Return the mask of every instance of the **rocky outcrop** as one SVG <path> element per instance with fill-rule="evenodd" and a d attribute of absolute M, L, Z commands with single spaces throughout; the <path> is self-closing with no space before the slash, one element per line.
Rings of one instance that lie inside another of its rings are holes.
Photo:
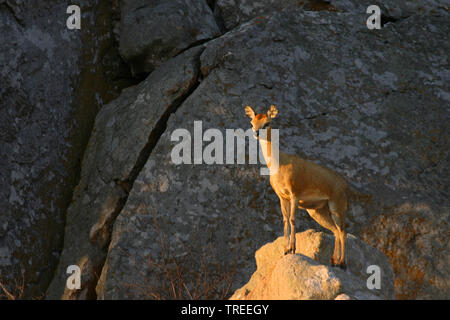
<path fill-rule="evenodd" d="M 188 48 L 199 44 L 219 35 L 220 33 L 212 12 L 205 0 L 174 0 L 170 1 L 162 0 L 126 0 L 122 1 L 120 29 L 120 52 L 122 56 L 130 65 L 135 75 L 148 74 L 164 62 Z"/>
<path fill-rule="evenodd" d="M 445 85 L 448 81 L 446 56 L 448 35 L 444 27 L 449 17 L 445 10 L 419 15 L 388 24 L 379 31 L 368 30 L 357 15 L 339 12 L 291 10 L 276 12 L 262 23 L 249 22 L 206 44 L 201 57 L 201 83 L 168 119 L 167 126 L 135 181 L 125 205 L 115 221 L 107 258 L 97 289 L 97 296 L 105 299 L 150 297 L 137 287 L 148 282 L 150 287 L 167 280 L 156 270 L 168 251 L 175 257 L 185 257 L 183 266 L 192 272 L 199 270 L 200 258 L 198 244 L 209 245 L 214 253 L 209 262 L 223 270 L 236 270 L 232 291 L 246 282 L 254 269 L 251 258 L 257 247 L 280 235 L 282 222 L 278 200 L 268 184 L 268 179 L 259 175 L 259 166 L 230 164 L 174 164 L 170 154 L 175 144 L 170 137 L 176 129 L 185 128 L 194 137 L 193 122 L 201 119 L 203 129 L 216 128 L 224 132 L 226 128 L 250 128 L 242 108 L 249 103 L 262 113 L 272 103 L 281 110 L 274 127 L 279 127 L 281 149 L 322 163 L 338 171 L 352 183 L 355 194 L 348 221 L 348 231 L 358 235 L 371 229 L 377 216 L 394 212 L 395 208 L 408 204 L 414 207 L 425 203 L 433 213 L 427 217 L 433 219 L 448 207 L 448 176 L 444 173 L 449 164 L 446 110 L 448 96 Z M 308 216 L 298 214 L 297 229 L 302 230 L 317 226 Z M 189 277 L 188 284 L 195 285 L 195 274 Z M 415 297 L 426 297 L 420 288 Z M 403 289 L 401 282 L 397 282 L 397 293 Z M 383 242 L 374 240 L 376 246 Z"/>
<path fill-rule="evenodd" d="M 130 71 L 118 54 L 118 50 L 111 32 L 112 6 L 105 2 L 86 0 L 78 1 L 83 14 L 82 30 L 69 30 L 66 26 L 68 2 L 55 0 L 37 2 L 0 0 L 0 98 L 0 206 L 2 210 L 0 216 L 0 277 L 8 290 L 13 294 L 24 284 L 25 290 L 22 297 L 42 297 L 56 267 L 64 236 L 65 212 L 70 201 L 79 176 L 80 162 L 97 112 L 105 102 L 117 97 L 121 88 L 130 84 Z"/>
<path fill-rule="evenodd" d="M 353 236 L 349 234 L 347 238 L 347 267 L 346 272 L 336 267 L 330 267 L 329 263 L 334 247 L 334 236 L 311 230 L 296 234 L 297 250 L 295 255 L 283 255 L 283 237 L 279 237 L 274 242 L 266 244 L 256 251 L 255 256 L 257 268 L 248 283 L 234 293 L 230 299 L 235 300 L 297 300 L 364 299 L 395 299 L 394 278 L 392 269 L 386 256 L 378 250 L 370 246 Z M 380 271 L 380 279 L 379 288 L 373 287 L 368 288 L 367 281 L 371 284 L 372 279 L 367 280 L 373 273 L 371 266 L 377 266 Z"/>
<path fill-rule="evenodd" d="M 365 25 L 367 1 L 162 1 L 122 1 L 121 19 L 114 25 L 117 14 L 108 2 L 81 1 L 84 23 L 81 31 L 70 31 L 65 28 L 67 6 L 55 0 L 30 7 L 23 2 L 0 1 L 1 34 L 8 46 L 1 47 L 0 87 L 0 203 L 5 212 L 0 217 L 0 276 L 13 283 L 25 273 L 29 296 L 42 296 L 59 258 L 59 266 L 47 292 L 49 298 L 83 299 L 144 298 L 167 298 L 154 290 L 168 293 L 167 284 L 179 283 L 175 298 L 225 298 L 248 281 L 255 268 L 252 255 L 263 244 L 276 239 L 283 229 L 278 200 L 265 177 L 259 174 L 260 165 L 234 164 L 175 164 L 171 156 L 175 143 L 171 136 L 176 129 L 186 128 L 194 145 L 194 121 L 202 121 L 203 132 L 211 128 L 221 130 L 251 127 L 242 108 L 251 104 L 259 113 L 274 103 L 281 112 L 273 127 L 280 128 L 281 149 L 323 164 L 341 173 L 351 184 L 354 192 L 348 218 L 348 230 L 384 252 L 394 269 L 397 298 L 447 297 L 449 288 L 448 247 L 449 180 L 448 95 L 449 73 L 448 9 L 441 9 L 443 1 L 383 1 L 384 27 L 380 30 L 368 30 Z M 295 290 L 303 286 L 290 277 L 294 271 L 316 279 L 323 289 L 304 296 L 322 298 L 392 298 L 392 294 L 377 295 L 360 287 L 364 265 L 345 273 L 326 266 L 328 261 L 298 255 L 277 259 L 277 280 L 290 279 Z M 82 268 L 82 289 L 74 292 L 65 288 L 67 266 L 77 264 Z M 124 90 L 119 98 L 103 106 L 124 87 L 131 85 L 128 67 L 123 64 L 112 35 L 120 40 L 120 53 L 142 83 Z M 313 219 L 298 213 L 297 230 L 318 228 Z M 198 280 L 207 275 L 215 277 L 204 292 L 196 292 Z M 84 147 L 92 134 L 81 164 Z M 233 29 L 220 36 L 222 28 Z M 171 270 L 177 278 L 168 279 Z"/>

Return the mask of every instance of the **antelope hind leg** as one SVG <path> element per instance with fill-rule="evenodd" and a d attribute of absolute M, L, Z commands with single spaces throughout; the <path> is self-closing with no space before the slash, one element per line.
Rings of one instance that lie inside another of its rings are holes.
<path fill-rule="evenodd" d="M 295 214 L 297 209 L 298 203 L 298 199 L 293 196 L 290 201 L 290 213 L 289 217 L 290 229 L 290 236 L 289 253 L 295 254 L 296 250 L 296 245 L 295 224 Z"/>
<path fill-rule="evenodd" d="M 341 200 L 336 202 L 334 201 L 329 201 L 329 207 L 331 212 L 331 216 L 336 225 L 337 231 L 337 235 L 339 239 L 340 245 L 340 249 L 339 251 L 340 255 L 338 263 L 338 266 L 343 269 L 347 269 L 346 268 L 345 258 L 346 244 L 345 221 L 344 222 L 347 208 L 347 200 L 343 198 L 338 198 Z"/>
<path fill-rule="evenodd" d="M 327 205 L 321 208 L 317 209 L 307 209 L 307 211 L 312 218 L 320 225 L 325 228 L 329 230 L 333 233 L 335 238 L 335 242 L 333 254 L 331 258 L 330 264 L 333 266 L 337 265 L 338 263 L 340 248 L 340 239 L 338 229 L 333 219 L 330 211 Z"/>

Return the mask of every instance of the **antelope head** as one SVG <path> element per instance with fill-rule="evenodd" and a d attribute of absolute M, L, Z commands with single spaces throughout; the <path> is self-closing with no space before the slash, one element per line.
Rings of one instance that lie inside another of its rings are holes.
<path fill-rule="evenodd" d="M 252 129 L 254 133 L 254 138 L 259 139 L 260 130 L 269 128 L 271 123 L 271 120 L 277 116 L 278 112 L 277 108 L 273 105 L 272 104 L 269 110 L 268 110 L 266 114 L 255 114 L 254 110 L 249 106 L 245 106 L 245 112 L 246 114 L 251 120 Z"/>

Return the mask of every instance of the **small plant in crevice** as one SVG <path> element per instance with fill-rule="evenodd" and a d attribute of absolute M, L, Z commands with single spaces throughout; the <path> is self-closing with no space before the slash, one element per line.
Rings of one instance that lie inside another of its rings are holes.
<path fill-rule="evenodd" d="M 30 298 L 26 298 L 25 289 L 26 285 L 25 276 L 26 275 L 22 274 L 22 279 L 20 283 L 19 284 L 16 280 L 14 284 L 14 285 L 11 286 L 6 284 L 3 278 L 0 275 L 0 300 L 40 300 L 44 299 L 45 295 L 45 294 L 40 295 L 42 296 L 34 296 Z"/>
<path fill-rule="evenodd" d="M 25 280 L 23 274 L 22 276 L 22 281 L 23 282 L 19 283 L 16 282 L 12 289 L 11 286 L 6 285 L 1 276 L 0 277 L 0 300 L 18 300 L 23 299 L 25 284 Z M 10 287 L 10 289 L 7 288 Z"/>

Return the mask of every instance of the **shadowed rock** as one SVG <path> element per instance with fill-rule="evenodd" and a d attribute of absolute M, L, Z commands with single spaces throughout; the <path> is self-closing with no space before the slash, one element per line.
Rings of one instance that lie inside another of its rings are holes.
<path fill-rule="evenodd" d="M 98 116 L 84 157 L 80 182 L 75 191 L 73 199 L 67 213 L 67 224 L 65 232 L 64 247 L 56 274 L 48 290 L 48 299 L 95 299 L 95 287 L 102 270 L 111 236 L 114 221 L 124 204 L 136 177 L 165 128 L 165 123 L 170 115 L 197 84 L 199 72 L 199 56 L 203 48 L 197 47 L 189 50 L 160 66 L 144 81 L 138 85 L 124 90 L 118 99 L 104 106 Z M 82 269 L 81 290 L 68 290 L 65 285 L 67 266 L 77 264 Z"/>
<path fill-rule="evenodd" d="M 122 10 L 120 40 L 120 52 L 122 56 L 130 65 L 135 75 L 144 74 L 151 72 L 165 61 L 180 53 L 181 51 L 201 42 L 208 40 L 220 34 L 212 12 L 204 0 L 127 0 L 122 2 Z"/>
<path fill-rule="evenodd" d="M 73 190 L 79 180 L 80 164 L 97 112 L 104 104 L 117 97 L 123 87 L 130 84 L 131 73 L 120 57 L 112 33 L 112 15 L 115 9 L 109 2 L 93 0 L 82 0 L 75 3 L 82 8 L 83 24 L 82 30 L 69 30 L 66 25 L 68 2 L 59 0 L 43 1 L 10 1 L 0 0 L 0 219 L 0 276 L 5 286 L 14 294 L 24 284 L 23 298 L 38 298 L 43 296 L 54 273 L 62 247 L 64 233 L 65 213 L 70 202 Z"/>

